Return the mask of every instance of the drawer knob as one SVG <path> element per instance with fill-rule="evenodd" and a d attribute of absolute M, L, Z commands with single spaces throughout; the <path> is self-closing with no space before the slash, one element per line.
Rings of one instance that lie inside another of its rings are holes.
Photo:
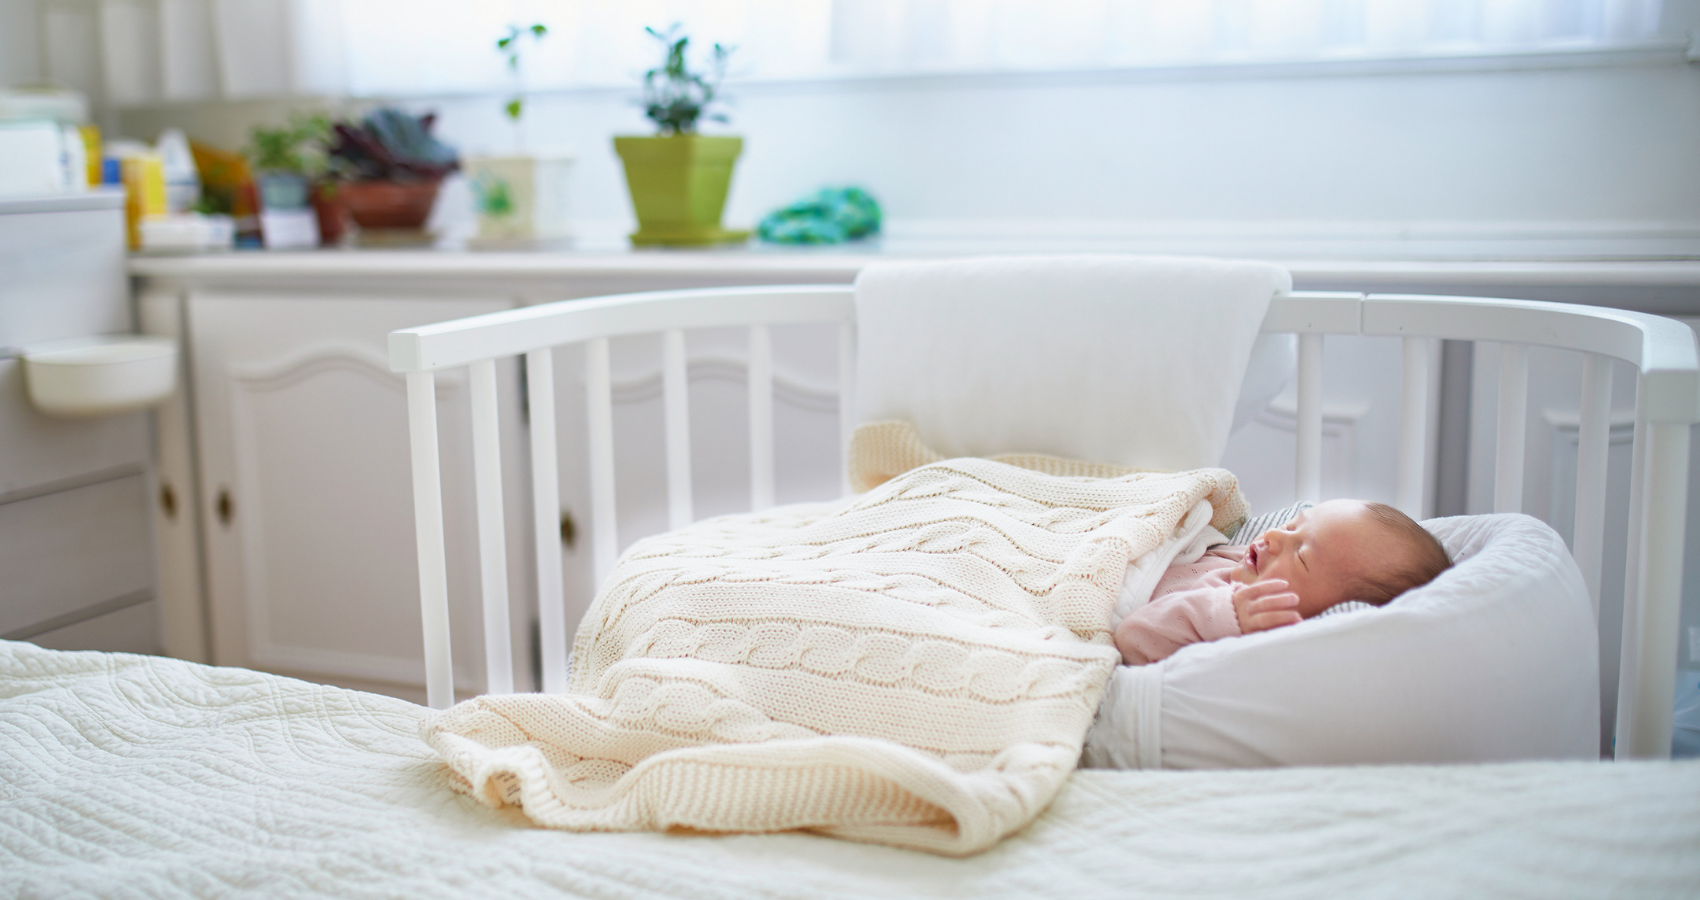
<path fill-rule="evenodd" d="M 234 514 L 234 505 L 228 488 L 221 488 L 216 503 L 216 512 L 221 525 L 229 527 Z"/>

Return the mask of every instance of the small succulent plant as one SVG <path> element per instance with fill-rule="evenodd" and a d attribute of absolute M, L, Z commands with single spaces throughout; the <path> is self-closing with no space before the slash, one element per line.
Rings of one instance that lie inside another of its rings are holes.
<path fill-rule="evenodd" d="M 715 43 L 712 47 L 706 72 L 694 72 L 689 68 L 686 56 L 690 38 L 679 34 L 681 26 L 677 22 L 663 32 L 650 27 L 645 30 L 665 47 L 662 66 L 645 71 L 643 78 L 644 97 L 642 101 L 647 117 L 654 121 L 662 135 L 695 134 L 699 120 L 726 122 L 726 115 L 705 112 L 716 100 L 728 59 L 734 48 Z"/>
<path fill-rule="evenodd" d="M 341 176 L 357 181 L 395 181 L 436 180 L 459 167 L 456 151 L 430 134 L 436 115 L 414 116 L 392 107 L 381 107 L 358 123 L 338 122 L 333 127 L 333 137 L 328 153 L 332 170 Z"/>

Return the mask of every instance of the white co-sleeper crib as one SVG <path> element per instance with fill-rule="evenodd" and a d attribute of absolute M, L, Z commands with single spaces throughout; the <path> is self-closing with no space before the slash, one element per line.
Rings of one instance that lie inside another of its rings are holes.
<path fill-rule="evenodd" d="M 565 832 L 531 827 L 514 809 L 492 809 L 450 789 L 445 765 L 418 737 L 428 710 L 400 700 L 249 671 L 123 654 L 65 653 L 0 641 L 0 896 L 658 897 L 1188 897 L 1204 891 L 1233 896 L 1692 896 L 1700 882 L 1700 763 L 1649 760 L 1274 768 L 1254 771 L 1078 771 L 1030 826 L 974 857 L 956 859 L 799 833 L 736 835 Z M 1401 505 L 1417 509 L 1426 340 L 1456 338 L 1569 347 L 1589 354 L 1575 547 L 1590 589 L 1598 597 L 1610 358 L 1640 368 L 1630 566 L 1618 756 L 1657 757 L 1667 753 L 1688 437 L 1697 406 L 1695 347 L 1686 328 L 1664 319 L 1600 309 L 1494 300 L 1293 293 L 1274 300 L 1264 330 L 1300 334 L 1300 494 L 1318 495 L 1320 348 L 1327 333 L 1406 336 Z M 559 690 L 567 667 L 555 529 L 554 420 L 549 346 L 588 341 L 597 552 L 602 573 L 613 564 L 608 337 L 660 331 L 665 350 L 673 522 L 690 520 L 682 331 L 727 323 L 751 326 L 752 446 L 769 447 L 767 327 L 796 320 L 840 323 L 846 352 L 854 345 L 853 306 L 848 288 L 763 288 L 632 296 L 556 304 L 396 333 L 394 367 L 409 374 L 431 699 L 440 708 L 450 699 L 442 525 L 438 504 L 432 372 L 458 364 L 472 367 L 487 635 L 505 636 L 499 504 L 493 359 L 528 355 L 547 689 Z M 1522 356 L 1506 353 L 1501 422 L 1521 422 Z M 1499 485 L 1518 484 L 1518 430 L 1502 427 Z M 755 505 L 772 502 L 772 457 L 760 451 L 752 462 Z M 510 656 L 499 639 L 489 650 L 491 690 L 511 686 Z M 1515 492 L 1500 491 L 1500 508 L 1515 509 Z"/>
<path fill-rule="evenodd" d="M 1517 512 L 1521 507 L 1528 345 L 1553 347 L 1585 353 L 1573 551 L 1597 615 L 1604 540 L 1612 360 L 1623 360 L 1639 370 L 1633 454 L 1623 634 L 1615 748 L 1618 758 L 1669 757 L 1682 563 L 1690 424 L 1700 419 L 1700 374 L 1692 332 L 1680 323 L 1655 316 L 1595 307 L 1500 299 L 1294 291 L 1273 298 L 1262 326 L 1264 334 L 1298 334 L 1297 496 L 1321 499 L 1321 353 L 1326 334 L 1403 337 L 1403 378 L 1396 506 L 1421 517 L 1429 395 L 1429 342 L 1442 339 L 1501 342 L 1494 511 Z M 855 292 L 849 287 L 798 286 L 659 292 L 554 303 L 392 333 L 391 366 L 408 380 L 429 704 L 440 709 L 452 701 L 445 562 L 433 383 L 436 370 L 469 366 L 489 691 L 513 690 L 496 409 L 496 360 L 524 354 L 528 377 L 535 550 L 542 636 L 543 690 L 561 691 L 567 682 L 567 635 L 554 511 L 558 509 L 555 403 L 551 348 L 583 341 L 586 347 L 594 572 L 599 583 L 615 562 L 614 461 L 608 346 L 611 337 L 655 333 L 663 349 L 669 513 L 673 529 L 692 521 L 685 332 L 694 328 L 748 326 L 751 508 L 772 506 L 774 493 L 771 326 L 792 323 L 836 323 L 839 328 L 840 428 L 845 444 L 855 425 Z"/>

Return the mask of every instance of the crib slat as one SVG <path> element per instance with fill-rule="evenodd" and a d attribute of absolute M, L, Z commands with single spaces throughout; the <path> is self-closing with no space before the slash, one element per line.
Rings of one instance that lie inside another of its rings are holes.
<path fill-rule="evenodd" d="M 1598 620 L 1599 613 L 1605 518 L 1606 486 L 1610 431 L 1610 405 L 1613 373 L 1610 357 L 1591 353 L 1585 356 L 1583 374 L 1572 551 L 1580 569 Z"/>
<path fill-rule="evenodd" d="M 1642 501 L 1641 552 L 1631 559 L 1640 571 L 1634 605 L 1638 612 L 1636 668 L 1622 670 L 1630 676 L 1631 690 L 1626 693 L 1620 683 L 1617 752 L 1619 757 L 1664 759 L 1670 757 L 1678 630 L 1685 530 L 1690 430 L 1687 423 L 1653 422 L 1645 429 L 1648 443 L 1645 467 L 1646 488 Z M 1629 636 L 1629 621 L 1625 621 L 1625 638 Z"/>
<path fill-rule="evenodd" d="M 1495 495 L 1494 510 L 1497 514 L 1522 512 L 1523 477 L 1527 396 L 1527 347 L 1521 344 L 1501 343 L 1500 348 L 1498 419 L 1496 439 Z"/>
<path fill-rule="evenodd" d="M 1319 333 L 1303 333 L 1299 335 L 1298 360 L 1296 442 L 1296 491 L 1298 500 L 1316 502 L 1321 501 L 1322 383 L 1323 336 Z"/>
<path fill-rule="evenodd" d="M 1403 363 L 1400 432 L 1397 471 L 1396 505 L 1413 519 L 1422 519 L 1424 512 L 1424 489 L 1427 443 L 1430 343 L 1427 338 L 1407 337 L 1402 340 Z"/>
<path fill-rule="evenodd" d="M 614 460 L 609 342 L 607 338 L 594 338 L 586 342 L 587 428 L 591 490 L 593 545 L 593 574 L 597 591 L 612 569 L 618 555 L 617 518 L 615 503 Z"/>
<path fill-rule="evenodd" d="M 1641 669 L 1642 601 L 1641 582 L 1643 568 L 1640 563 L 1646 533 L 1643 528 L 1647 488 L 1648 425 L 1645 407 L 1645 375 L 1639 374 L 1637 380 L 1636 415 L 1631 453 L 1631 470 L 1623 602 L 1615 731 L 1615 755 L 1620 758 L 1631 758 L 1629 736 L 1635 731 L 1639 676 Z"/>
<path fill-rule="evenodd" d="M 749 402 L 750 484 L 752 510 L 766 509 L 774 504 L 774 449 L 771 339 L 767 325 L 753 325 L 750 329 L 748 379 Z"/>
<path fill-rule="evenodd" d="M 843 457 L 840 469 L 842 493 L 847 496 L 851 493 L 849 484 L 848 457 L 851 438 L 855 429 L 857 412 L 855 402 L 855 325 L 851 322 L 844 322 L 839 327 L 838 354 L 838 378 L 840 447 Z"/>
<path fill-rule="evenodd" d="M 663 378 L 670 528 L 676 530 L 688 525 L 694 520 L 691 470 L 687 358 L 684 332 L 674 328 L 663 333 Z"/>
<path fill-rule="evenodd" d="M 486 662 L 486 692 L 494 694 L 513 693 L 513 669 L 509 621 L 505 531 L 504 527 L 495 362 L 488 359 L 471 363 L 471 407 L 483 618 Z"/>
<path fill-rule="evenodd" d="M 562 554 L 558 517 L 560 512 L 558 462 L 552 349 L 543 349 L 526 354 L 531 457 L 533 537 L 537 572 L 542 690 L 548 693 L 564 693 L 567 688 L 567 656 Z"/>
<path fill-rule="evenodd" d="M 428 705 L 436 709 L 446 709 L 454 700 L 449 630 L 445 548 L 435 398 L 435 379 L 432 371 L 407 372 L 407 388 L 417 551 Z"/>

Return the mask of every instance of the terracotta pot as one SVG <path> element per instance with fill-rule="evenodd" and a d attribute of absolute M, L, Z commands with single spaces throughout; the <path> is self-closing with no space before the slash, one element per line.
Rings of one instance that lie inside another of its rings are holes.
<path fill-rule="evenodd" d="M 430 214 L 439 186 L 439 181 L 395 182 L 374 181 L 341 183 L 338 187 L 337 195 L 341 205 L 357 225 L 364 229 L 421 229 Z"/>
<path fill-rule="evenodd" d="M 341 243 L 348 229 L 348 215 L 343 203 L 341 195 L 342 184 L 328 181 L 316 183 L 313 187 L 310 196 L 311 203 L 316 215 L 320 232 L 320 242 L 322 246 L 335 246 Z"/>

